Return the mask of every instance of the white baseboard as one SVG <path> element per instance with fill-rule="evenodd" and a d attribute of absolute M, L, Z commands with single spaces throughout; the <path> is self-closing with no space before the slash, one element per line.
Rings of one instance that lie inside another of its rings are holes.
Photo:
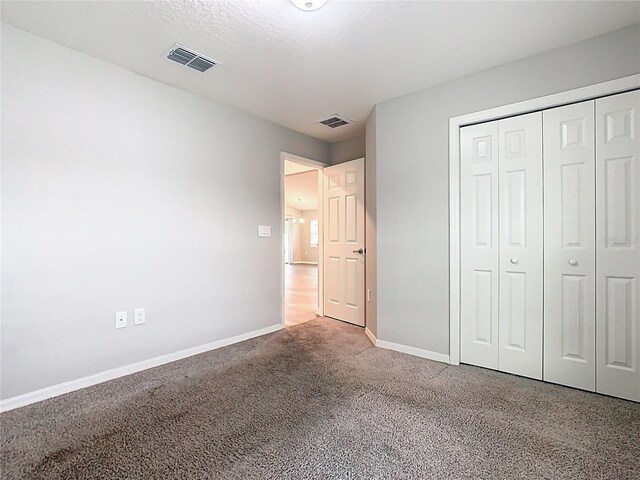
<path fill-rule="evenodd" d="M 449 355 L 430 351 L 418 348 L 395 343 L 381 340 L 375 340 L 375 346 L 382 348 L 396 351 L 443 363 L 449 363 Z M 368 336 L 367 330 L 365 332 Z M 373 336 L 372 334 L 369 338 Z"/>
<path fill-rule="evenodd" d="M 55 385 L 0 401 L 0 413 L 34 403 L 117 378 L 189 357 L 195 355 L 230 345 L 283 329 L 283 324 L 277 324 L 262 329 L 256 330 L 232 337 L 212 342 L 199 346 L 160 356 L 125 366 L 112 369 L 93 375 Z"/>
<path fill-rule="evenodd" d="M 375 347 L 377 343 L 377 340 L 374 334 L 366 327 L 365 329 L 365 333 L 370 340 L 373 344 Z"/>
<path fill-rule="evenodd" d="M 318 262 L 302 261 L 297 261 L 292 263 L 295 265 L 296 264 L 318 265 Z"/>
<path fill-rule="evenodd" d="M 396 351 L 444 363 L 449 363 L 449 355 L 439 353 L 408 346 L 391 342 L 380 340 L 366 327 L 365 329 L 365 333 L 374 346 L 382 348 Z"/>

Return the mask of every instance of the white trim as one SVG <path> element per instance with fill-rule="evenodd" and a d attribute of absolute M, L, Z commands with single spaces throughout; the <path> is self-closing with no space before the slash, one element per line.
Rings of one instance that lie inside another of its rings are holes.
<path fill-rule="evenodd" d="M 284 194 L 284 164 L 285 160 L 317 168 L 318 170 L 318 212 L 319 218 L 322 218 L 323 191 L 322 187 L 322 180 L 324 176 L 322 170 L 329 165 L 318 161 L 281 151 L 280 156 L 280 208 L 281 214 L 279 239 L 280 237 L 281 261 L 280 281 L 281 285 L 281 324 L 285 326 L 285 293 L 284 280 L 285 276 L 284 269 L 285 263 L 283 243 L 284 239 L 285 205 Z M 318 252 L 319 256 L 318 269 L 318 304 L 315 312 L 317 316 L 324 316 L 323 306 L 324 292 L 324 266 L 322 261 L 319 260 L 323 258 L 323 245 L 322 236 L 323 222 L 319 222 L 319 239 Z M 291 262 L 291 264 L 302 263 L 306 262 Z"/>
<path fill-rule="evenodd" d="M 388 349 L 431 360 L 445 363 L 449 363 L 449 355 L 443 354 L 405 345 L 384 341 L 378 339 L 375 343 L 376 346 L 384 349 Z"/>
<path fill-rule="evenodd" d="M 551 108 L 635 89 L 640 88 L 640 74 L 622 78 L 572 90 L 515 103 L 451 118 L 449 124 L 449 205 L 450 293 L 449 297 L 450 305 L 450 347 L 449 362 L 453 365 L 458 365 L 460 361 L 460 222 L 460 173 L 459 128 L 463 126 Z"/>
<path fill-rule="evenodd" d="M 209 351 L 217 349 L 263 335 L 277 331 L 284 327 L 280 324 L 276 324 L 268 327 L 238 335 L 233 337 L 212 342 L 203 345 L 156 357 L 139 362 L 101 372 L 97 374 L 62 383 L 0 401 L 0 412 L 4 412 L 51 398 L 104 382 L 162 365 Z"/>
<path fill-rule="evenodd" d="M 370 331 L 368 327 L 365 327 L 365 333 L 369 339 L 373 344 L 375 347 L 377 344 L 377 340 L 374 334 Z"/>
<path fill-rule="evenodd" d="M 297 264 L 314 265 L 319 265 L 319 262 L 303 261 L 295 261 L 297 262 L 293 262 L 293 264 Z"/>
<path fill-rule="evenodd" d="M 460 355 L 460 331 L 460 247 L 460 169 L 459 126 L 454 119 L 450 119 L 449 124 L 449 249 L 449 321 L 450 325 L 449 346 L 450 363 L 458 366 Z"/>
<path fill-rule="evenodd" d="M 449 363 L 449 355 L 443 354 L 422 349 L 386 341 L 378 340 L 368 327 L 365 327 L 365 333 L 374 346 L 385 349 L 387 349 L 415 356 L 431 360 L 445 363 Z"/>
<path fill-rule="evenodd" d="M 282 151 L 281 154 L 281 159 L 308 166 L 317 168 L 322 169 L 330 165 L 329 164 L 304 157 L 292 154 Z M 284 170 L 282 172 L 284 175 Z"/>
<path fill-rule="evenodd" d="M 324 278 L 324 240 L 323 236 L 324 228 L 324 192 L 323 188 L 324 182 L 324 169 L 318 171 L 317 181 L 318 203 L 317 213 L 318 213 L 318 257 L 318 302 L 316 306 L 316 316 L 324 316 L 324 293 L 325 289 Z"/>

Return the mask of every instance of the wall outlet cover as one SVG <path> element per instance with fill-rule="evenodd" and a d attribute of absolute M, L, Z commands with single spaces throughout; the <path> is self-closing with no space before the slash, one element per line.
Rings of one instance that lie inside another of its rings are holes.
<path fill-rule="evenodd" d="M 261 237 L 270 237 L 271 235 L 271 227 L 269 226 L 259 225 L 258 228 L 258 236 Z"/>
<path fill-rule="evenodd" d="M 138 308 L 140 309 L 135 309 L 134 314 L 134 324 L 136 325 L 140 325 L 146 323 L 145 316 L 145 309 L 143 308 Z"/>
<path fill-rule="evenodd" d="M 115 317 L 115 326 L 118 330 L 118 328 L 123 328 L 127 327 L 127 313 L 126 311 L 122 311 L 120 312 L 116 312 Z"/>

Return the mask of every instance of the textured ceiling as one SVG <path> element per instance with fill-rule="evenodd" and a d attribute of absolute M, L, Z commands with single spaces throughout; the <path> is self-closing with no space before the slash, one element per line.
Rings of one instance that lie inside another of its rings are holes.
<path fill-rule="evenodd" d="M 290 128 L 330 142 L 334 142 L 362 135 L 366 118 L 376 103 L 458 77 L 640 22 L 640 2 L 347 2 L 331 0 L 317 12 L 302 12 L 285 0 L 257 2 L 206 2 L 90 1 L 2 2 L 2 20 L 25 30 L 171 85 L 218 101 Z M 164 59 L 163 54 L 175 41 L 220 61 L 222 65 L 202 74 Z M 314 122 L 334 113 L 339 113 L 355 121 L 354 125 L 333 130 Z"/>
<path fill-rule="evenodd" d="M 284 188 L 285 204 L 299 210 L 314 210 L 318 208 L 318 170 L 306 171 L 308 172 L 294 174 L 285 176 L 284 183 Z"/>

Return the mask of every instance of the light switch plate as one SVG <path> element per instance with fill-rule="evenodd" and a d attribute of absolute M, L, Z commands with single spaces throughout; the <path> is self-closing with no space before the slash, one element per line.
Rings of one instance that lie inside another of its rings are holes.
<path fill-rule="evenodd" d="M 118 328 L 123 328 L 127 327 L 127 313 L 126 311 L 122 311 L 120 312 L 116 312 L 115 317 L 115 326 L 118 330 Z"/>
<path fill-rule="evenodd" d="M 269 226 L 259 225 L 258 228 L 258 236 L 261 237 L 270 237 L 271 235 L 271 227 Z"/>
<path fill-rule="evenodd" d="M 143 308 L 138 308 L 140 309 L 135 309 L 134 314 L 134 325 L 140 325 L 146 323 L 145 316 L 145 309 Z"/>

